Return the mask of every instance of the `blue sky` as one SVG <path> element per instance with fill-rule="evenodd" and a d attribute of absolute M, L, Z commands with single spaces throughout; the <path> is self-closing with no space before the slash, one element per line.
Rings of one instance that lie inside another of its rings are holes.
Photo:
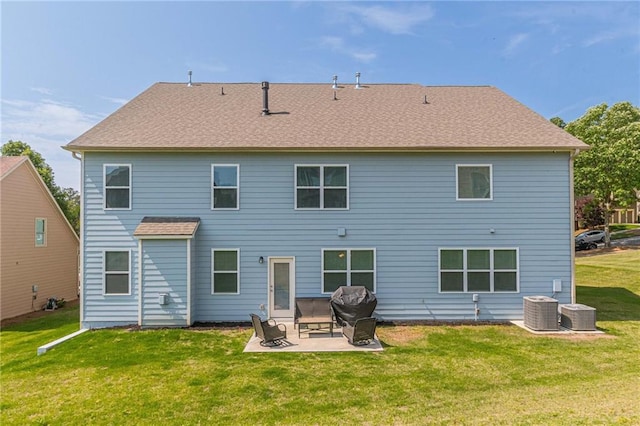
<path fill-rule="evenodd" d="M 193 70 L 193 81 L 240 82 L 329 82 L 336 73 L 341 83 L 353 82 L 355 72 L 362 72 L 362 83 L 416 83 L 426 85 L 491 85 L 499 88 L 545 117 L 561 116 L 566 122 L 580 117 L 590 106 L 627 100 L 640 105 L 640 2 L 304 2 L 0 2 L 1 26 L 1 142 L 16 138 L 32 145 L 53 166 L 57 185 L 79 188 L 79 162 L 60 148 L 157 81 L 187 81 L 187 70 Z"/>

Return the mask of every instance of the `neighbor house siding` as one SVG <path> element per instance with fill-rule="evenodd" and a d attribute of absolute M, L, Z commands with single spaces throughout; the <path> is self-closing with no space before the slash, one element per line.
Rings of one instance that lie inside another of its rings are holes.
<path fill-rule="evenodd" d="M 569 153 L 441 153 L 243 154 L 182 153 L 108 154 L 86 152 L 85 157 L 85 278 L 87 285 L 85 321 L 136 322 L 137 273 L 132 274 L 132 296 L 101 296 L 98 254 L 107 247 L 136 248 L 133 230 L 144 216 L 188 216 L 202 219 L 191 255 L 196 268 L 192 280 L 195 302 L 192 309 L 193 321 L 247 321 L 249 313 L 268 303 L 268 262 L 258 263 L 259 256 L 296 256 L 296 296 L 321 296 L 321 253 L 323 248 L 376 249 L 376 275 L 377 315 L 385 319 L 474 319 L 472 294 L 441 294 L 438 287 L 438 249 L 452 247 L 519 248 L 519 293 L 499 294 L 480 294 L 480 319 L 497 320 L 522 318 L 522 297 L 535 294 L 552 295 L 552 279 L 562 279 L 564 292 L 554 295 L 563 303 L 570 303 L 571 259 Z M 294 209 L 295 164 L 349 165 L 349 210 L 326 211 Z M 132 163 L 132 209 L 128 211 L 105 211 L 102 207 L 102 168 L 104 163 Z M 456 164 L 492 164 L 493 201 L 456 201 Z M 239 164 L 240 168 L 240 210 L 211 211 L 211 164 Z M 240 294 L 211 294 L 211 249 L 239 248 L 240 258 Z M 338 228 L 346 228 L 346 236 L 338 237 Z"/>
<path fill-rule="evenodd" d="M 24 161 L 0 181 L 0 284 L 1 300 L 0 315 L 1 319 L 9 318 L 36 310 L 40 310 L 50 297 L 63 298 L 68 301 L 77 299 L 78 289 L 78 239 L 31 165 Z M 46 219 L 46 240 L 43 246 L 35 247 L 35 218 Z M 37 285 L 38 292 L 32 292 L 32 285 Z"/>

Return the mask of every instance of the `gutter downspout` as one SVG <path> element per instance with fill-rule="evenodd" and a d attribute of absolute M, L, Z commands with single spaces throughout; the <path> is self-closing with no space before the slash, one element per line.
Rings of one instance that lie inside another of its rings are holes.
<path fill-rule="evenodd" d="M 73 151 L 71 153 L 73 158 L 81 162 L 80 203 L 80 217 L 79 254 L 79 269 L 78 274 L 79 286 L 78 284 L 79 292 L 80 327 L 83 328 L 84 316 L 84 276 L 83 272 L 84 270 L 84 222 L 83 218 L 84 210 L 84 193 L 83 189 L 82 176 L 84 176 L 84 158 L 79 152 Z"/>
<path fill-rule="evenodd" d="M 575 243 L 574 236 L 575 212 L 574 180 L 574 158 L 580 153 L 580 149 L 576 148 L 574 152 L 570 154 L 569 163 L 569 180 L 570 202 L 570 228 L 572 231 L 570 234 L 571 260 L 571 303 L 576 304 L 576 293 L 575 270 Z"/>

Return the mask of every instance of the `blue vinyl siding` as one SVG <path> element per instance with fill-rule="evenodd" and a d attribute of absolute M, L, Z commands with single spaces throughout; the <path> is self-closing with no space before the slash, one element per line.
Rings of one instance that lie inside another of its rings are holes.
<path fill-rule="evenodd" d="M 142 326 L 184 326 L 189 325 L 187 316 L 188 304 L 187 280 L 189 267 L 187 257 L 187 248 L 188 240 L 142 240 L 142 247 L 142 279 L 143 283 L 142 290 Z M 168 294 L 168 303 L 164 305 L 159 305 L 159 295 L 162 293 Z"/>
<path fill-rule="evenodd" d="M 110 321 L 137 322 L 137 240 L 131 235 L 143 216 L 197 216 L 202 220 L 192 247 L 193 321 L 247 321 L 249 312 L 257 312 L 260 304 L 268 304 L 268 262 L 258 263 L 259 256 L 296 256 L 296 296 L 321 296 L 321 249 L 326 248 L 376 248 L 376 277 L 377 315 L 384 319 L 474 319 L 472 294 L 441 294 L 438 287 L 438 249 L 450 247 L 518 247 L 520 259 L 520 293 L 480 295 L 480 320 L 522 319 L 522 297 L 530 295 L 552 295 L 552 279 L 562 279 L 563 291 L 555 296 L 562 303 L 571 303 L 572 237 L 568 153 L 338 153 L 334 154 L 182 153 L 84 153 L 85 305 L 83 322 L 90 326 Z M 295 210 L 295 164 L 349 164 L 349 211 Z M 132 248 L 132 295 L 118 300 L 103 297 L 96 286 L 101 281 L 99 260 L 103 249 L 108 248 Z M 102 168 L 104 163 L 132 163 L 132 209 L 128 211 L 105 211 L 102 206 Z M 210 173 L 212 163 L 240 165 L 240 210 L 211 211 Z M 491 164 L 493 169 L 493 201 L 456 201 L 456 164 Z M 232 247 L 240 250 L 240 295 L 211 295 L 211 249 Z M 337 228 L 346 228 L 346 236 L 339 237 Z"/>

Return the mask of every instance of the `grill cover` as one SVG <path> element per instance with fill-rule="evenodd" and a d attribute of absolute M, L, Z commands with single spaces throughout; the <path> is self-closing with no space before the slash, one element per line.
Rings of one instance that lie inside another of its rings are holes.
<path fill-rule="evenodd" d="M 369 291 L 365 286 L 341 286 L 333 293 L 330 299 L 331 305 L 335 314 L 337 323 L 342 326 L 347 323 L 353 327 L 357 319 L 370 317 L 375 309 L 377 302 L 375 295 Z"/>

